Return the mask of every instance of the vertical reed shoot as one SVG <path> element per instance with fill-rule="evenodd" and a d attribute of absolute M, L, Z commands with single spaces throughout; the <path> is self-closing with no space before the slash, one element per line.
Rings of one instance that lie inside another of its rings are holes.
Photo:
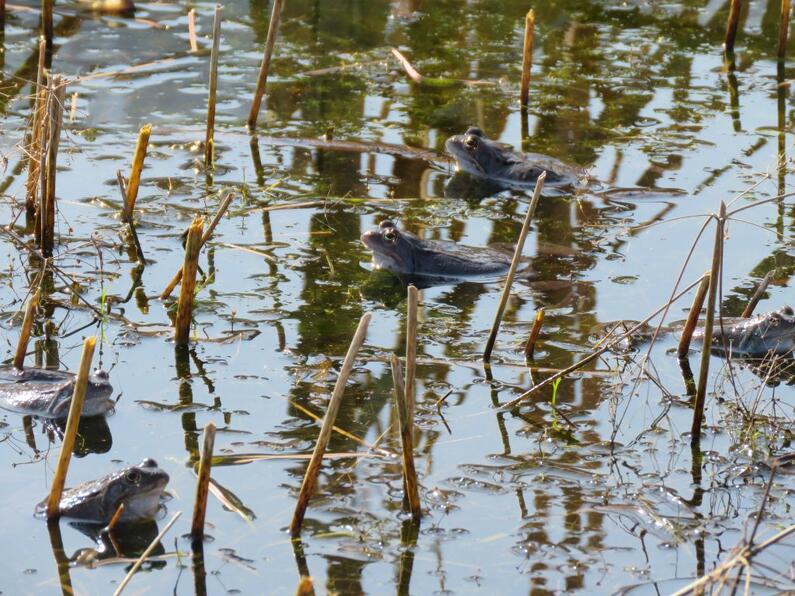
<path fill-rule="evenodd" d="M 221 19 L 221 4 L 216 4 L 213 29 L 213 40 L 212 44 L 209 80 L 209 89 L 206 133 L 205 142 L 205 152 L 204 159 L 205 167 L 210 167 L 214 158 L 214 133 L 216 106 L 217 88 L 217 77 L 219 54 Z"/>
<path fill-rule="evenodd" d="M 190 48 L 191 52 L 195 52 L 198 51 L 198 47 L 196 31 L 196 11 L 192 8 L 188 13 L 187 17 L 188 23 L 188 29 Z"/>
<path fill-rule="evenodd" d="M 34 107 L 31 122 L 31 129 L 30 142 L 28 148 L 28 177 L 26 185 L 26 210 L 28 219 L 32 219 L 35 212 L 37 199 L 39 175 L 41 146 L 42 140 L 42 124 L 45 101 L 44 74 L 46 55 L 46 41 L 41 37 L 39 44 L 39 48 L 37 72 L 37 78 L 34 90 Z"/>
<path fill-rule="evenodd" d="M 790 0 L 781 0 L 780 17 L 778 36 L 778 49 L 777 56 L 779 61 L 784 61 L 786 54 L 786 48 L 788 36 L 790 9 Z"/>
<path fill-rule="evenodd" d="M 130 175 L 127 186 L 127 202 L 122 211 L 122 222 L 129 222 L 132 218 L 135 205 L 139 189 L 141 175 L 150 137 L 152 126 L 151 124 L 145 124 L 140 130 L 133 158 Z"/>
<path fill-rule="evenodd" d="M 402 449 L 403 479 L 410 510 L 414 519 L 418 519 L 422 516 L 415 465 L 414 467 L 412 428 L 413 420 L 409 418 L 408 405 L 403 384 L 403 377 L 400 362 L 396 355 L 392 354 L 390 362 L 394 387 Z"/>
<path fill-rule="evenodd" d="M 204 428 L 204 441 L 199 464 L 191 532 L 191 537 L 193 541 L 202 541 L 204 536 L 204 531 L 206 510 L 209 491 L 209 485 L 216 428 L 213 422 L 208 422 Z"/>
<path fill-rule="evenodd" d="M 267 79 L 269 72 L 271 59 L 280 18 L 283 0 L 274 0 L 266 41 L 266 45 L 258 76 L 254 98 L 247 123 L 249 130 L 255 130 L 263 96 L 266 89 Z"/>
<path fill-rule="evenodd" d="M 42 254 L 47 257 L 51 256 L 54 245 L 55 213 L 56 212 L 55 199 L 57 163 L 57 156 L 59 145 L 66 87 L 60 75 L 50 76 L 46 117 L 47 121 L 46 160 L 43 165 L 41 223 L 42 227 L 41 244 Z"/>
<path fill-rule="evenodd" d="M 21 330 L 19 341 L 17 346 L 13 363 L 15 369 L 22 370 L 24 365 L 24 361 L 30 337 L 35 313 L 40 297 L 40 291 L 36 291 L 29 299 L 26 308 Z"/>
<path fill-rule="evenodd" d="M 407 292 L 406 350 L 405 393 L 408 411 L 408 417 L 410 422 L 409 429 L 410 434 L 413 434 L 413 425 L 415 405 L 415 379 L 416 373 L 417 339 L 416 341 L 417 329 L 418 291 L 415 286 L 409 285 Z"/>
<path fill-rule="evenodd" d="M 181 286 L 175 323 L 175 342 L 177 346 L 186 346 L 189 341 L 194 293 L 204 220 L 203 216 L 197 216 L 193 221 L 189 229 L 186 244 L 182 278 L 183 282 Z"/>
<path fill-rule="evenodd" d="M 774 274 L 774 270 L 771 270 L 766 274 L 747 304 L 741 315 L 742 318 L 747 318 L 751 317 L 756 307 L 763 296 Z"/>
<path fill-rule="evenodd" d="M 697 325 L 707 291 L 710 286 L 711 272 L 706 272 L 703 277 L 699 285 L 689 312 L 688 317 L 684 326 L 677 350 L 677 354 L 680 359 L 687 357 L 693 333 Z"/>
<path fill-rule="evenodd" d="M 51 50 L 53 42 L 53 16 L 54 0 L 42 0 L 42 7 L 41 20 L 42 34 L 45 40 L 47 51 Z"/>
<path fill-rule="evenodd" d="M 724 43 L 724 49 L 725 53 L 730 54 L 734 52 L 734 47 L 741 9 L 741 0 L 731 0 Z"/>
<path fill-rule="evenodd" d="M 530 79 L 533 53 L 534 38 L 535 16 L 534 10 L 530 9 L 526 15 L 523 43 L 522 69 L 521 84 L 520 100 L 522 108 L 526 108 L 528 104 Z"/>

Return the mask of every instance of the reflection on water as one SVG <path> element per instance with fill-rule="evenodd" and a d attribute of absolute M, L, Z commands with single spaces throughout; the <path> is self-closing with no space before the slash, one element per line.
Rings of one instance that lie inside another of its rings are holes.
<path fill-rule="evenodd" d="M 46 276 L 28 364 L 75 370 L 83 335 L 101 333 L 101 359 L 120 395 L 113 417 L 84 424 L 67 484 L 75 485 L 109 462 L 155 457 L 172 476 L 173 511 L 190 509 L 201 430 L 208 420 L 216 422 L 218 454 L 256 453 L 275 457 L 213 470 L 236 514 L 212 496 L 207 516 L 213 540 L 193 548 L 177 539 L 180 557 L 160 559 L 135 582 L 157 593 L 259 592 L 294 591 L 299 575 L 311 575 L 317 592 L 413 592 L 672 592 L 718 564 L 741 536 L 745 520 L 759 509 L 770 458 L 791 451 L 791 383 L 788 362 L 733 363 L 713 358 L 705 436 L 695 457 L 689 448 L 691 386 L 672 353 L 671 337 L 631 354 L 608 355 L 555 388 L 539 392 L 514 412 L 497 408 L 590 351 L 592 330 L 599 322 L 643 318 L 667 299 L 706 214 L 755 184 L 732 208 L 760 202 L 793 186 L 788 150 L 793 122 L 790 68 L 774 62 L 779 4 L 755 0 L 744 5 L 734 62 L 726 63 L 720 51 L 728 2 L 683 0 L 666 4 L 566 0 L 535 7 L 538 21 L 529 113 L 523 118 L 516 100 L 525 2 L 289 1 L 285 7 L 257 139 L 243 131 L 268 22 L 270 3 L 234 1 L 224 4 L 215 171 L 200 166 L 212 4 L 195 4 L 201 52 L 189 52 L 186 6 L 139 3 L 135 19 L 90 15 L 68 4 L 58 8 L 52 70 L 80 79 L 71 84 L 58 178 L 60 252 Z M 525 252 L 538 279 L 515 284 L 489 372 L 479 361 L 501 290 L 500 284 L 470 282 L 421 290 L 415 443 L 425 518 L 416 525 L 403 513 L 399 459 L 344 456 L 325 461 L 300 542 L 289 544 L 285 532 L 303 474 L 313 442 L 342 358 L 362 313 L 375 314 L 343 403 L 328 451 L 340 454 L 365 450 L 360 442 L 399 452 L 388 355 L 405 349 L 405 283 L 385 272 L 372 272 L 359 234 L 389 217 L 420 238 L 479 246 L 515 242 L 530 199 L 525 192 L 497 189 L 450 170 L 443 141 L 473 126 L 523 151 L 539 152 L 586 168 L 596 183 L 573 194 L 551 193 L 541 200 Z M 43 440 L 36 421 L 4 413 L 3 523 L 20 547 L 6 553 L 3 577 L 8 592 L 45 590 L 67 580 L 79 592 L 102 593 L 117 586 L 127 565 L 70 568 L 66 553 L 110 551 L 65 524 L 51 544 L 30 512 L 51 478 L 50 441 L 59 442 L 57 429 Z M 738 316 L 762 276 L 775 271 L 760 313 L 787 303 L 793 264 L 790 202 L 780 199 L 739 213 L 728 224 L 721 303 L 727 316 Z M 36 12 L 11 10 L 6 21 L 0 85 L 2 221 L 23 235 L 26 124 L 35 69 Z M 227 188 L 237 196 L 203 255 L 193 346 L 175 350 L 168 337 L 170 303 L 157 298 L 182 261 L 181 234 L 197 212 L 212 214 Z M 3 233 L 0 322 L 10 358 L 26 291 L 41 264 Z M 120 222 L 116 170 L 127 171 L 138 129 L 148 121 L 154 128 L 137 207 L 137 230 L 148 263 L 141 267 Z M 780 474 L 771 491 L 759 537 L 789 524 L 791 476 Z M 491 83 L 415 85 L 391 58 L 395 46 L 428 78 Z M 523 347 L 539 307 L 547 312 L 531 370 L 523 362 Z M 712 249 L 701 242 L 683 277 L 687 284 L 707 269 Z M 132 557 L 157 530 L 130 532 Z M 784 578 L 759 571 L 770 590 L 792 589 Z M 184 515 L 162 547 L 188 530 Z M 669 319 L 682 319 L 687 303 L 673 304 Z M 193 577 L 179 577 L 189 558 Z M 240 332 L 247 340 L 217 342 Z"/>

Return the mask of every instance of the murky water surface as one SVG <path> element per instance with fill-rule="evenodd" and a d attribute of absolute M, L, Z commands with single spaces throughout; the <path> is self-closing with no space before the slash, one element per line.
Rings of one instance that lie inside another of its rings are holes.
<path fill-rule="evenodd" d="M 83 428 L 67 484 L 75 484 L 151 456 L 172 476 L 159 528 L 177 511 L 186 512 L 130 587 L 137 593 L 291 593 L 301 573 L 312 575 L 317 592 L 380 593 L 673 592 L 726 559 L 761 505 L 771 458 L 789 453 L 795 397 L 789 377 L 712 357 L 702 454 L 694 460 L 689 439 L 691 408 L 670 335 L 662 337 L 643 364 L 648 345 L 626 355 L 606 355 L 556 387 L 554 402 L 578 426 L 572 430 L 552 408 L 553 390 L 546 387 L 511 414 L 497 407 L 589 352 L 594 325 L 617 319 L 642 319 L 666 302 L 705 217 L 724 200 L 739 208 L 792 189 L 792 70 L 777 71 L 774 55 L 779 3 L 752 0 L 742 17 L 735 71 L 725 68 L 720 52 L 727 4 L 704 0 L 661 3 L 574 0 L 540 4 L 526 138 L 517 99 L 525 2 L 286 1 L 258 138 L 252 145 L 244 128 L 271 10 L 266 1 L 224 3 L 216 167 L 208 173 L 201 164 L 213 3 L 196 3 L 201 51 L 189 52 L 186 4 L 139 3 L 136 19 L 91 15 L 75 5 L 58 5 L 53 70 L 78 79 L 69 86 L 58 173 L 57 272 L 35 330 L 28 363 L 76 370 L 83 336 L 100 335 L 98 355 L 119 400 L 111 417 Z M 405 288 L 387 272 L 373 272 L 359 234 L 388 217 L 419 236 L 479 246 L 516 241 L 529 201 L 528 193 L 508 191 L 484 197 L 453 172 L 443 156 L 445 138 L 477 125 L 493 138 L 586 167 L 599 183 L 578 193 L 543 198 L 525 248 L 538 280 L 516 282 L 488 376 L 479 361 L 502 284 L 465 282 L 421 291 L 416 451 L 424 518 L 417 527 L 403 511 L 399 459 L 349 456 L 325 462 L 300 543 L 292 545 L 286 532 L 306 462 L 314 443 L 322 414 L 353 331 L 364 311 L 374 316 L 336 424 L 359 440 L 334 434 L 329 451 L 367 453 L 372 444 L 395 454 L 400 448 L 387 356 L 405 351 Z M 61 589 L 50 533 L 32 510 L 48 489 L 60 439 L 41 422 L 2 413 L 2 591 L 56 593 Z M 759 312 L 791 303 L 793 201 L 781 199 L 741 212 L 728 224 L 721 301 L 725 315 L 737 316 L 764 274 L 775 273 Z M 7 20 L 4 44 L 0 144 L 5 165 L 0 221 L 24 233 L 23 141 L 31 108 L 29 80 L 35 75 L 36 12 L 13 11 Z M 227 188 L 237 197 L 202 257 L 194 346 L 177 352 L 167 333 L 173 303 L 156 298 L 183 261 L 180 236 L 196 213 L 212 214 Z M 213 469 L 213 478 L 235 496 L 249 520 L 210 497 L 204 559 L 192 557 L 187 539 L 201 429 L 210 420 L 219 427 L 216 453 L 281 456 Z M 34 266 L 29 254 L 3 236 L 0 298 L 5 354 L 11 358 Z M 130 563 L 89 564 L 96 540 L 63 521 L 60 526 L 65 556 L 81 559 L 68 573 L 78 593 L 108 593 L 121 581 Z M 120 218 L 116 170 L 128 171 L 137 131 L 146 122 L 154 126 L 135 217 L 147 264 L 140 268 Z M 792 589 L 792 541 L 771 548 L 754 576 L 756 591 Z M 773 485 L 757 537 L 767 537 L 792 523 L 793 476 L 780 474 Z M 547 313 L 532 372 L 523 364 L 522 349 L 538 308 Z M 682 285 L 693 282 L 711 262 L 711 226 L 687 265 Z M 122 535 L 121 554 L 135 558 L 159 530 L 153 525 Z M 422 74 L 449 81 L 421 86 L 408 81 L 389 48 L 398 46 Z M 683 319 L 689 294 L 673 306 L 667 320 Z M 112 308 L 100 328 L 93 309 Z M 319 141 L 331 129 L 334 143 Z"/>

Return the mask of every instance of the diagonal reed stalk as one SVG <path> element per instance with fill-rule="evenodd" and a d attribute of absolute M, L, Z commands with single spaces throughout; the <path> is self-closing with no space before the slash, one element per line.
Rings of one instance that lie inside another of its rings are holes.
<path fill-rule="evenodd" d="M 732 54 L 734 51 L 734 47 L 740 16 L 742 0 L 731 0 L 724 43 L 724 50 L 726 54 Z"/>
<path fill-rule="evenodd" d="M 542 326 L 545 315 L 545 310 L 542 308 L 537 311 L 532 329 L 524 350 L 524 354 L 526 362 L 532 361 L 534 356 L 534 351 L 538 336 Z"/>
<path fill-rule="evenodd" d="M 740 318 L 747 318 L 751 317 L 756 307 L 763 296 L 774 274 L 774 270 L 770 270 L 765 276 L 755 291 L 742 313 Z"/>
<path fill-rule="evenodd" d="M 41 290 L 38 290 L 30 296 L 26 308 L 19 339 L 14 358 L 13 363 L 14 368 L 21 371 L 24 365 L 24 359 L 27 352 L 27 348 L 31 334 L 34 317 L 39 302 Z"/>
<path fill-rule="evenodd" d="M 711 272 L 706 272 L 703 277 L 694 297 L 677 349 L 677 355 L 680 359 L 686 357 L 688 353 L 693 334 L 697 325 L 701 310 L 710 284 Z"/>
<path fill-rule="evenodd" d="M 259 72 L 254 96 L 247 124 L 250 131 L 255 131 L 262 100 L 265 93 L 272 55 L 279 23 L 282 8 L 283 0 L 274 0 L 267 35 L 265 48 Z"/>

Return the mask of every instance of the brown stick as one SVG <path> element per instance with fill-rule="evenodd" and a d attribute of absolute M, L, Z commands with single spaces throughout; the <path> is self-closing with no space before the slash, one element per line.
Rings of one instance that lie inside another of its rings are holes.
<path fill-rule="evenodd" d="M 181 287 L 175 324 L 175 342 L 177 346 L 186 346 L 189 342 L 193 299 L 201 241 L 204 220 L 202 216 L 197 216 L 193 221 L 188 232 L 183 265 L 183 282 Z"/>
<path fill-rule="evenodd" d="M 527 361 L 533 361 L 535 345 L 545 317 L 545 310 L 542 308 L 537 311 L 533 326 L 529 337 L 526 343 L 524 351 L 525 359 Z"/>
<path fill-rule="evenodd" d="M 770 270 L 765 276 L 749 301 L 741 315 L 742 318 L 750 318 L 762 297 L 774 275 L 774 270 Z"/>
<path fill-rule="evenodd" d="M 517 243 L 509 271 L 506 278 L 505 284 L 487 343 L 484 351 L 483 358 L 484 363 L 489 363 L 504 312 L 510 293 L 512 282 L 521 257 L 524 245 L 534 213 L 536 209 L 546 176 L 546 172 L 542 172 L 537 181 L 531 202 L 526 215 Z"/>
<path fill-rule="evenodd" d="M 401 65 L 410 79 L 418 84 L 423 82 L 424 78 L 413 66 L 410 62 L 400 51 L 395 48 L 391 48 L 392 53 Z"/>
<path fill-rule="evenodd" d="M 206 510 L 208 497 L 210 477 L 215 436 L 216 432 L 216 425 L 212 422 L 208 422 L 204 428 L 204 441 L 199 464 L 191 532 L 191 537 L 193 541 L 202 541 L 204 537 L 204 531 Z"/>
<path fill-rule="evenodd" d="M 221 21 L 221 4 L 216 4 L 213 28 L 213 36 L 210 65 L 209 82 L 209 89 L 206 133 L 205 142 L 205 167 L 209 167 L 213 163 L 214 155 L 214 133 L 216 106 L 217 90 L 217 75 L 218 67 Z"/>
<path fill-rule="evenodd" d="M 307 506 L 314 490 L 321 464 L 344 393 L 346 382 L 352 370 L 356 356 L 366 336 L 367 330 L 371 317 L 371 313 L 365 313 L 361 318 L 348 350 L 333 391 L 312 456 L 307 468 L 302 484 L 290 526 L 291 537 L 298 537 L 300 533 Z"/>
<path fill-rule="evenodd" d="M 109 532 L 113 530 L 118 523 L 125 510 L 125 504 L 122 502 L 118 507 L 116 511 L 110 521 L 104 529 Z"/>
<path fill-rule="evenodd" d="M 266 45 L 258 76 L 256 88 L 247 124 L 250 131 L 255 130 L 263 96 L 266 89 L 267 79 L 269 72 L 271 59 L 280 18 L 283 0 L 274 0 L 266 41 Z"/>
<path fill-rule="evenodd" d="M 521 107 L 526 108 L 528 104 L 530 78 L 533 53 L 534 37 L 535 15 L 534 10 L 530 9 L 526 15 L 523 44 L 522 71 L 520 97 Z"/>
<path fill-rule="evenodd" d="M 707 381 L 711 352 L 717 289 L 720 279 L 720 273 L 726 212 L 726 205 L 721 201 L 717 222 L 709 289 L 706 316 L 704 328 L 704 340 L 691 429 L 691 446 L 699 444 L 705 402 Z"/>
<path fill-rule="evenodd" d="M 741 9 L 741 0 L 731 0 L 724 45 L 724 51 L 731 54 L 734 50 L 734 46 Z"/>
<path fill-rule="evenodd" d="M 778 52 L 777 56 L 779 61 L 784 61 L 786 54 L 786 48 L 788 36 L 790 5 L 790 0 L 781 0 L 781 5 L 778 38 Z"/>
<path fill-rule="evenodd" d="M 408 405 L 403 384 L 403 377 L 400 362 L 396 355 L 392 354 L 390 362 L 391 366 L 402 446 L 402 456 L 404 484 L 411 514 L 414 519 L 420 519 L 422 514 L 413 455 L 412 420 L 409 416 Z"/>
<path fill-rule="evenodd" d="M 46 57 L 46 41 L 41 37 L 39 45 L 37 76 L 34 92 L 35 96 L 34 108 L 31 127 L 31 137 L 28 149 L 28 177 L 26 187 L 26 210 L 28 217 L 32 218 L 35 211 L 37 198 L 40 162 L 40 148 L 42 141 L 42 122 L 46 95 L 44 88 L 44 73 Z"/>
<path fill-rule="evenodd" d="M 418 292 L 416 286 L 410 285 L 407 292 L 407 312 L 406 335 L 406 350 L 405 393 L 407 406 L 408 418 L 412 422 L 409 426 L 409 431 L 411 437 L 413 434 L 413 425 L 415 406 L 415 384 L 417 349 L 417 340 L 416 342 L 417 328 Z"/>
<path fill-rule="evenodd" d="M 231 190 L 223 199 L 213 219 L 202 237 L 200 248 L 210 239 L 215 228 L 218 224 L 229 206 L 235 195 Z M 179 269 L 159 298 L 163 301 L 170 296 L 174 289 L 180 282 L 182 278 L 182 269 Z"/>
<path fill-rule="evenodd" d="M 46 160 L 44 164 L 42 192 L 43 198 L 43 204 L 41 220 L 42 227 L 41 246 L 42 254 L 47 257 L 52 256 L 54 244 L 55 216 L 56 209 L 55 200 L 57 161 L 65 95 L 65 86 L 60 75 L 50 76 L 49 85 L 49 94 L 47 116 L 47 121 Z"/>
<path fill-rule="evenodd" d="M 704 275 L 695 295 L 677 348 L 677 354 L 679 358 L 683 358 L 687 356 L 692 338 L 693 333 L 697 325 L 706 294 L 709 287 L 711 276 L 711 272 L 706 272 Z"/>
<path fill-rule="evenodd" d="M 198 46 L 196 32 L 196 13 L 195 9 L 191 9 L 188 13 L 187 17 L 188 23 L 188 28 L 190 48 L 191 51 L 194 52 L 198 51 Z"/>
<path fill-rule="evenodd" d="M 60 452 L 47 505 L 47 519 L 56 519 L 59 515 L 59 506 L 71 457 L 83 405 L 96 340 L 96 336 L 89 336 L 84 341 L 78 373 L 76 379 Z"/>
<path fill-rule="evenodd" d="M 42 34 L 46 42 L 46 46 L 49 51 L 52 47 L 53 41 L 53 12 L 54 0 L 42 0 L 42 13 L 41 18 Z"/>
<path fill-rule="evenodd" d="M 40 291 L 37 290 L 30 298 L 27 304 L 20 335 L 13 363 L 14 368 L 22 371 L 24 364 L 24 359 L 27 352 L 27 348 L 31 333 L 34 316 L 40 297 Z"/>
<path fill-rule="evenodd" d="M 152 126 L 151 124 L 146 124 L 140 129 L 132 163 L 130 176 L 127 185 L 127 202 L 124 206 L 122 213 L 122 222 L 129 222 L 132 218 L 135 205 L 139 189 L 141 175 L 150 137 Z"/>

